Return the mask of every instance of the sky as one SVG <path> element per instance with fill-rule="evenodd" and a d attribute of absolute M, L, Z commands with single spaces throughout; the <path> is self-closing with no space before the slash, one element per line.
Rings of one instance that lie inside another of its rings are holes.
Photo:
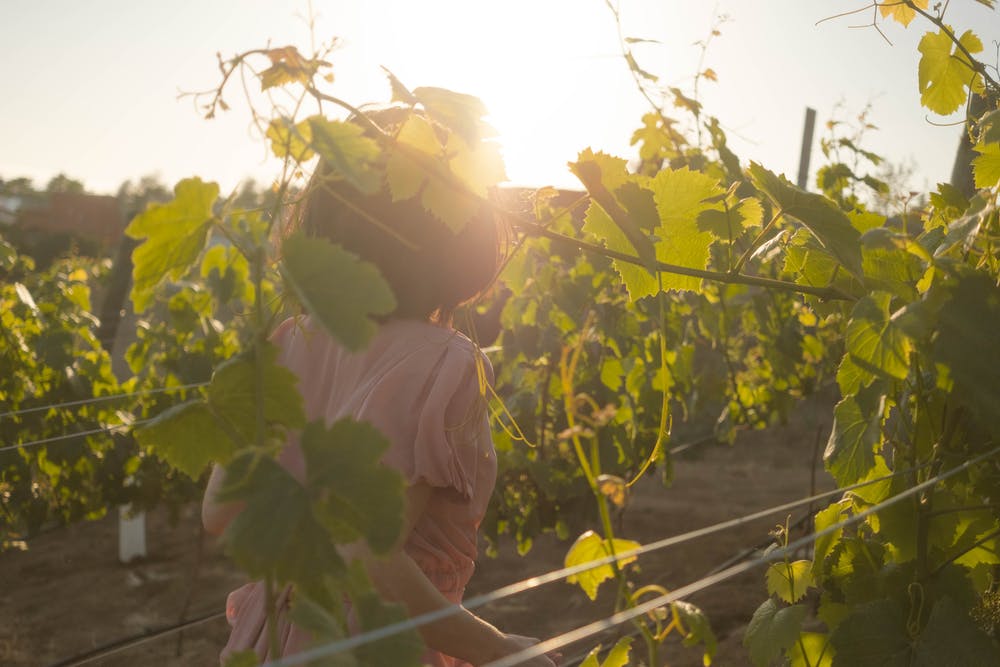
<path fill-rule="evenodd" d="M 220 82 L 216 53 L 226 57 L 251 49 L 292 44 L 309 51 L 308 0 L 174 0 L 165 3 L 128 0 L 0 0 L 0 179 L 28 176 L 40 187 L 58 172 L 83 181 L 90 191 L 113 194 L 123 181 L 153 174 L 169 184 L 192 175 L 219 182 L 226 193 L 247 177 L 266 183 L 276 177 L 278 165 L 254 127 L 236 86 L 225 96 L 232 110 L 205 121 L 194 98 L 179 93 L 212 89 Z M 579 187 L 565 165 L 587 146 L 631 159 L 636 153 L 628 140 L 650 105 L 638 92 L 622 57 L 618 31 L 605 0 L 312 0 L 316 42 L 339 41 L 330 58 L 335 79 L 327 91 L 354 104 L 389 101 L 390 91 L 381 67 L 388 68 L 409 87 L 438 86 L 476 95 L 484 101 L 499 135 L 511 184 Z M 952 118 L 931 117 L 919 104 L 917 42 L 929 26 L 918 17 L 908 29 L 883 21 L 882 28 L 891 45 L 874 28 L 851 27 L 871 22 L 875 10 L 819 23 L 823 18 L 867 6 L 859 0 L 618 0 L 624 36 L 657 41 L 632 46 L 637 62 L 664 83 L 689 93 L 702 51 L 693 43 L 706 37 L 718 15 L 727 15 L 701 64 L 717 73 L 718 82 L 702 81 L 698 92 L 706 113 L 719 117 L 736 154 L 793 177 L 797 171 L 806 106 L 818 111 L 813 168 L 819 164 L 818 143 L 830 118 L 849 120 L 870 104 L 869 120 L 879 128 L 866 134 L 864 147 L 915 170 L 911 186 L 922 190 L 948 179 L 959 132 Z M 1000 14 L 972 0 L 951 0 L 946 18 L 959 32 L 972 27 L 986 45 L 986 62 L 995 62 L 1000 36 Z"/>

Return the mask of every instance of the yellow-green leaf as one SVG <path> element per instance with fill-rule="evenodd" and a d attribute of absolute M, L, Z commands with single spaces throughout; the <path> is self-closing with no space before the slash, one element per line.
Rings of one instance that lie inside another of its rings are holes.
<path fill-rule="evenodd" d="M 308 119 L 295 124 L 285 117 L 280 117 L 272 120 L 269 124 L 266 135 L 271 141 L 272 152 L 279 158 L 289 157 L 294 161 L 299 163 L 308 161 L 315 154 L 310 147 L 312 140 L 312 129 Z"/>
<path fill-rule="evenodd" d="M 812 563 L 807 560 L 800 560 L 789 563 L 782 562 L 773 564 L 769 567 L 766 573 L 766 580 L 768 593 L 774 595 L 788 603 L 793 604 L 803 597 L 809 587 L 813 586 Z"/>
<path fill-rule="evenodd" d="M 174 406 L 134 431 L 135 436 L 140 445 L 152 448 L 155 454 L 192 478 L 197 479 L 210 461 L 226 462 L 236 449 L 236 444 L 220 426 L 208 407 L 202 400 L 196 400 Z"/>
<path fill-rule="evenodd" d="M 890 18 L 900 23 L 905 27 L 911 22 L 916 15 L 916 11 L 912 8 L 902 2 L 895 2 L 891 1 L 878 6 L 883 17 Z M 914 4 L 922 9 L 926 9 L 930 0 L 914 0 Z"/>
<path fill-rule="evenodd" d="M 799 636 L 799 640 L 789 649 L 787 655 L 789 662 L 789 667 L 833 667 L 834 650 L 829 644 L 829 638 L 826 634 L 811 632 L 802 632 Z"/>
<path fill-rule="evenodd" d="M 937 33 L 929 32 L 924 35 L 918 46 L 921 56 L 918 68 L 918 80 L 922 104 L 933 112 L 943 115 L 948 115 L 958 110 L 966 101 L 968 88 L 978 89 L 981 84 L 981 78 L 974 70 L 970 62 L 956 46 L 953 50 L 952 38 L 942 29 Z M 959 42 L 971 55 L 983 51 L 982 42 L 970 29 L 959 38 Z"/>
<path fill-rule="evenodd" d="M 565 567 L 571 567 L 584 564 L 607 557 L 613 554 L 622 554 L 639 548 L 640 544 L 634 541 L 616 538 L 612 540 L 602 539 L 596 532 L 588 530 L 578 538 L 567 553 L 565 560 Z M 571 584 L 578 583 L 591 600 L 596 599 L 598 586 L 604 581 L 615 576 L 611 564 L 604 564 L 574 575 L 567 577 L 567 582 Z M 637 556 L 633 555 L 618 560 L 619 568 L 636 560 Z"/>
<path fill-rule="evenodd" d="M 978 144 L 974 149 L 980 154 L 972 162 L 976 187 L 990 189 L 1000 185 L 1000 143 Z"/>
<path fill-rule="evenodd" d="M 331 177 L 345 180 L 363 193 L 368 194 L 378 191 L 382 185 L 383 175 L 377 164 L 381 154 L 378 143 L 365 135 L 362 127 L 356 123 L 341 121 L 331 121 L 320 115 L 308 117 L 304 122 L 308 124 L 311 134 L 311 148 L 320 155 L 326 165 L 332 169 Z"/>
<path fill-rule="evenodd" d="M 152 205 L 134 219 L 124 231 L 135 239 L 146 238 L 133 252 L 133 287 L 131 296 L 137 313 L 145 310 L 151 302 L 156 286 L 164 279 L 180 280 L 192 266 L 206 245 L 213 218 L 212 207 L 219 194 L 219 186 L 213 182 L 206 183 L 197 178 L 181 180 L 174 188 L 175 196 L 170 202 Z"/>

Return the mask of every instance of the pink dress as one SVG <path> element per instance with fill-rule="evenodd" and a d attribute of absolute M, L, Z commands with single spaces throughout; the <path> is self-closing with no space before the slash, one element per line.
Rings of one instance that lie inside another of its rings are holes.
<path fill-rule="evenodd" d="M 328 425 L 345 416 L 371 422 L 391 443 L 382 461 L 400 472 L 409 484 L 422 481 L 434 487 L 425 512 L 416 522 L 403 548 L 446 598 L 458 605 L 473 571 L 477 548 L 477 531 L 496 481 L 496 463 L 482 391 L 482 382 L 492 382 L 492 368 L 483 354 L 464 335 L 449 329 L 416 320 L 394 320 L 383 325 L 365 350 L 355 353 L 347 351 L 307 317 L 284 321 L 271 338 L 280 348 L 279 361 L 297 375 L 308 420 L 324 419 Z M 261 659 L 268 659 L 263 583 L 254 581 L 228 595 L 227 616 L 233 630 L 221 659 L 241 650 L 255 649 Z M 305 649 L 311 641 L 309 634 L 280 617 L 278 627 L 283 656 Z M 302 453 L 293 442 L 283 451 L 280 461 L 294 474 L 303 474 Z M 429 650 L 423 657 L 424 663 L 436 667 L 459 667 L 468 663 Z M 283 604 L 287 591 L 278 600 Z"/>

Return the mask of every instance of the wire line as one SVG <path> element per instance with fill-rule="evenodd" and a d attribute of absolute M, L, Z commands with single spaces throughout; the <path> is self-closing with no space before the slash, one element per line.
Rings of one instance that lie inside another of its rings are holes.
<path fill-rule="evenodd" d="M 767 554 L 758 560 L 745 562 L 694 582 L 629 609 L 542 642 L 523 650 L 487 664 L 482 667 L 513 667 L 526 660 L 540 656 L 643 615 L 680 599 L 741 574 L 783 558 L 799 549 L 812 543 L 817 539 L 860 521 L 870 515 L 968 469 L 973 465 L 1000 452 L 999 446 L 958 466 L 910 488 L 844 520 L 815 533 L 805 536 Z"/>
<path fill-rule="evenodd" d="M 116 394 L 47 405 L 0 413 L 0 419 L 52 409 L 84 405 L 122 398 L 198 388 L 209 385 L 208 381 L 177 386 L 156 388 L 127 393 Z"/>
<path fill-rule="evenodd" d="M 321 646 L 275 661 L 265 663 L 265 667 L 288 667 L 342 652 L 410 630 L 459 613 L 464 610 L 472 610 L 525 591 L 618 561 L 631 558 L 749 523 L 756 520 L 826 498 L 908 474 L 923 468 L 930 464 L 923 465 L 895 472 L 891 474 L 775 506 L 741 517 L 659 540 L 634 549 L 578 565 L 555 570 L 499 588 L 491 592 L 470 598 L 459 605 L 444 608 Z"/>
<path fill-rule="evenodd" d="M 47 444 L 55 442 L 68 440 L 78 437 L 109 433 L 118 429 L 139 426 L 154 420 L 153 418 L 135 421 L 127 424 L 118 424 L 92 430 L 73 433 L 69 433 L 44 439 L 0 447 L 0 453 Z"/>

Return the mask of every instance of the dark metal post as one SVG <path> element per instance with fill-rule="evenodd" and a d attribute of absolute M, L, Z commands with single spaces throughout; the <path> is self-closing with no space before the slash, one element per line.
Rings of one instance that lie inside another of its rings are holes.
<path fill-rule="evenodd" d="M 816 116 L 816 110 L 807 106 L 806 110 L 805 121 L 800 158 L 797 182 L 798 188 L 807 189 L 809 168 Z"/>

